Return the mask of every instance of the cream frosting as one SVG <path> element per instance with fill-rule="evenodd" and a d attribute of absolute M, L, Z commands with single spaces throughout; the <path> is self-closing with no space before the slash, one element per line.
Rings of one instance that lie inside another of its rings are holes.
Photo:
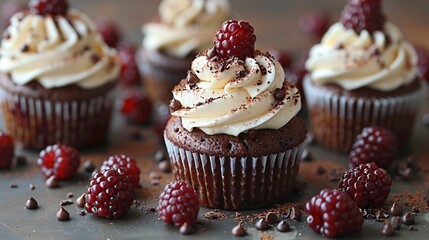
<path fill-rule="evenodd" d="M 371 34 L 364 30 L 359 35 L 353 29 L 346 29 L 341 23 L 337 23 L 330 27 L 322 39 L 321 43 L 314 46 L 310 51 L 310 56 L 306 63 L 306 68 L 310 71 L 312 80 L 320 84 L 335 83 L 347 90 L 352 90 L 364 87 L 368 87 L 376 90 L 385 91 L 391 91 L 410 83 L 416 78 L 418 57 L 412 45 L 404 40 L 401 32 L 398 27 L 389 22 L 385 22 L 384 32 L 378 31 Z"/>
<path fill-rule="evenodd" d="M 228 0 L 165 0 L 160 3 L 159 10 L 160 22 L 152 22 L 143 26 L 143 48 L 150 50 L 163 50 L 169 55 L 180 58 L 183 58 L 193 52 L 201 52 L 210 47 L 212 44 L 213 33 L 220 28 L 221 24 L 230 17 L 230 8 Z"/>
<path fill-rule="evenodd" d="M 85 89 L 95 88 L 117 79 L 119 72 L 119 62 L 115 50 L 109 48 L 103 41 L 101 37 L 95 30 L 93 23 L 87 16 L 76 10 L 69 10 L 67 16 L 44 16 L 20 13 L 12 17 L 11 24 L 6 30 L 7 37 L 3 38 L 0 49 L 0 72 L 9 73 L 13 82 L 19 85 L 23 85 L 36 80 L 47 89 L 75 84 Z"/>
<path fill-rule="evenodd" d="M 188 84 L 184 81 L 173 90 L 173 98 L 181 103 L 182 108 L 171 113 L 182 118 L 182 126 L 189 131 L 197 127 L 209 135 L 223 133 L 236 136 L 250 129 L 278 129 L 285 125 L 297 114 L 301 107 L 301 99 L 297 88 L 289 82 L 285 81 L 285 73 L 279 62 L 267 54 L 257 53 L 254 58 L 247 57 L 245 61 L 235 60 L 224 66 L 215 61 L 211 61 L 204 55 L 198 57 L 193 61 L 191 71 L 199 78 L 199 82 L 194 86 Z M 285 97 L 279 101 L 275 99 L 274 92 L 283 87 Z"/>

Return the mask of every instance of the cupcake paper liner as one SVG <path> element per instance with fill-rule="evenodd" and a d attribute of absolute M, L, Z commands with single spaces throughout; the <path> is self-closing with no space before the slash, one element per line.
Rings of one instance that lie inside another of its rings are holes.
<path fill-rule="evenodd" d="M 373 126 L 387 127 L 394 132 L 397 138 L 399 144 L 406 144 L 411 134 L 415 117 L 419 108 L 419 104 L 422 92 L 420 90 L 406 95 L 383 98 L 375 96 L 371 98 L 360 98 L 339 96 L 320 88 L 312 86 L 308 77 L 304 81 L 304 87 L 312 130 L 317 141 L 328 148 L 344 152 L 349 152 L 357 136 L 364 127 Z"/>
<path fill-rule="evenodd" d="M 164 134 L 164 139 L 176 179 L 186 180 L 195 188 L 200 201 L 201 206 L 212 208 L 233 209 L 245 209 L 261 207 L 275 203 L 285 199 L 293 189 L 299 168 L 300 159 L 306 143 L 306 140 L 298 146 L 285 152 L 278 153 L 257 157 L 234 157 L 212 156 L 197 153 L 186 150 L 174 144 Z"/>

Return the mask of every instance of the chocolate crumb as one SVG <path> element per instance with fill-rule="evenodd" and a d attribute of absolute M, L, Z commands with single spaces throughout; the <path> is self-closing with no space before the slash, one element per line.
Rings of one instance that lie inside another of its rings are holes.
<path fill-rule="evenodd" d="M 12 184 L 11 183 L 10 188 L 18 188 L 18 185 L 16 184 Z"/>
<path fill-rule="evenodd" d="M 419 208 L 413 207 L 412 209 L 412 213 L 419 213 L 420 212 Z"/>
<path fill-rule="evenodd" d="M 179 101 L 175 99 L 174 98 L 171 102 L 170 100 L 170 104 L 169 106 L 171 111 L 174 112 L 182 108 L 182 106 L 180 102 L 181 101 Z"/>
<path fill-rule="evenodd" d="M 79 197 L 76 199 L 76 205 L 81 208 L 83 208 L 85 205 L 85 193 L 83 194 Z"/>
<path fill-rule="evenodd" d="M 86 211 L 84 210 L 82 210 L 77 213 L 81 216 L 85 216 L 86 215 Z"/>
<path fill-rule="evenodd" d="M 69 199 L 65 200 L 63 200 L 60 202 L 60 206 L 65 206 L 74 204 L 73 203 L 73 201 Z"/>
<path fill-rule="evenodd" d="M 170 161 L 166 160 L 165 161 L 161 161 L 158 165 L 158 169 L 162 172 L 166 173 L 170 173 L 172 170 Z"/>
<path fill-rule="evenodd" d="M 74 197 L 74 194 L 72 192 L 68 192 L 67 195 L 68 198 L 70 198 Z"/>
<path fill-rule="evenodd" d="M 61 207 L 59 211 L 57 212 L 56 216 L 59 221 L 66 221 L 70 220 L 70 216 L 69 212 L 62 207 Z"/>
<path fill-rule="evenodd" d="M 240 222 L 239 224 L 232 229 L 232 231 L 231 231 L 233 235 L 237 237 L 241 237 L 247 235 L 247 233 L 245 229 L 244 228 Z"/>
<path fill-rule="evenodd" d="M 255 225 L 256 229 L 263 231 L 267 230 L 269 229 L 269 225 L 267 221 L 264 219 L 259 219 L 256 223 Z"/>
<path fill-rule="evenodd" d="M 413 226 L 415 225 L 411 225 L 411 227 L 410 225 L 408 229 L 410 230 L 408 231 L 418 231 L 418 229 Z"/>
<path fill-rule="evenodd" d="M 301 221 L 302 215 L 301 211 L 297 208 L 296 207 L 292 207 L 290 214 L 290 219 L 300 222 L 298 221 Z"/>
<path fill-rule="evenodd" d="M 38 202 L 32 197 L 31 197 L 26 201 L 25 205 L 27 209 L 33 210 L 38 208 Z"/>
<path fill-rule="evenodd" d="M 283 220 L 279 222 L 276 226 L 277 231 L 282 232 L 286 232 L 290 231 L 290 225 L 284 220 Z"/>
<path fill-rule="evenodd" d="M 395 234 L 394 229 L 390 224 L 386 224 L 383 226 L 382 233 L 383 235 L 388 236 L 393 236 Z"/>
<path fill-rule="evenodd" d="M 45 185 L 49 188 L 58 188 L 59 186 L 59 184 L 56 178 L 54 177 L 56 176 L 52 176 L 50 177 L 45 181 Z"/>
<path fill-rule="evenodd" d="M 220 209 L 216 209 L 212 211 L 210 211 L 208 212 L 203 215 L 205 218 L 214 220 L 218 219 L 221 220 L 227 218 L 227 215 L 219 210 Z"/>
<path fill-rule="evenodd" d="M 31 190 L 35 190 L 36 188 L 37 187 L 33 184 L 29 184 L 29 189 Z"/>
<path fill-rule="evenodd" d="M 180 226 L 179 232 L 184 235 L 189 235 L 193 233 L 194 231 L 193 225 L 192 227 L 190 224 L 189 224 L 185 222 L 181 227 Z"/>

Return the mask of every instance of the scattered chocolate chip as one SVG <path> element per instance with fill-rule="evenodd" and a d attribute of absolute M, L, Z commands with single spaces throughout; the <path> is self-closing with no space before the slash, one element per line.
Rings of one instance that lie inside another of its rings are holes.
<path fill-rule="evenodd" d="M 205 218 L 210 219 L 221 219 L 225 218 L 225 214 L 220 211 L 219 209 L 214 209 L 216 210 L 210 211 L 208 212 L 203 215 Z"/>
<path fill-rule="evenodd" d="M 386 219 L 389 215 L 384 212 L 385 211 L 378 210 L 375 215 L 377 223 L 378 222 L 383 222 L 384 220 L 382 219 Z"/>
<path fill-rule="evenodd" d="M 399 230 L 400 228 L 402 223 L 401 218 L 397 216 L 393 216 L 390 220 L 390 222 L 389 220 L 390 224 L 394 229 Z"/>
<path fill-rule="evenodd" d="M 411 227 L 410 225 L 408 229 L 411 231 L 418 231 L 418 229 L 413 226 L 415 225 L 411 225 Z"/>
<path fill-rule="evenodd" d="M 151 179 L 161 179 L 161 175 L 157 172 L 153 171 L 149 173 L 150 180 Z"/>
<path fill-rule="evenodd" d="M 17 158 L 17 162 L 18 166 L 23 166 L 27 165 L 27 159 L 26 157 L 21 155 L 22 156 L 18 156 Z"/>
<path fill-rule="evenodd" d="M 93 172 L 96 168 L 95 164 L 90 160 L 86 160 L 83 165 L 83 167 L 85 171 L 85 172 L 89 173 Z"/>
<path fill-rule="evenodd" d="M 154 158 L 154 160 L 158 163 L 166 160 L 166 155 L 164 151 L 160 150 L 159 150 L 155 153 Z"/>
<path fill-rule="evenodd" d="M 81 208 L 83 208 L 85 205 L 85 193 L 83 194 L 79 197 L 76 199 L 76 205 Z"/>
<path fill-rule="evenodd" d="M 29 184 L 29 189 L 31 190 L 35 190 L 36 188 L 37 187 L 33 184 Z"/>
<path fill-rule="evenodd" d="M 65 200 L 63 200 L 60 202 L 60 206 L 65 206 L 73 204 L 73 201 L 69 199 Z"/>
<path fill-rule="evenodd" d="M 26 201 L 25 205 L 27 209 L 31 209 L 31 210 L 39 208 L 38 207 L 38 202 L 32 197 L 31 197 Z"/>
<path fill-rule="evenodd" d="M 383 226 L 382 233 L 383 235 L 388 236 L 393 236 L 395 234 L 394 229 L 390 224 L 386 224 Z"/>
<path fill-rule="evenodd" d="M 75 196 L 74 195 L 72 192 L 68 192 L 67 194 L 67 198 L 71 198 Z"/>
<path fill-rule="evenodd" d="M 408 212 L 406 213 L 402 216 L 402 223 L 406 225 L 413 225 L 415 222 L 415 218 L 413 214 Z"/>
<path fill-rule="evenodd" d="M 59 221 L 66 221 L 70 220 L 70 216 L 69 212 L 62 207 L 61 207 L 59 211 L 57 212 L 56 216 Z"/>
<path fill-rule="evenodd" d="M 279 220 L 277 215 L 273 212 L 269 212 L 269 214 L 268 212 L 265 218 L 265 222 L 266 221 L 271 225 L 272 225 L 278 222 Z"/>
<path fill-rule="evenodd" d="M 187 80 L 188 84 L 193 85 L 194 85 L 199 82 L 199 79 L 194 72 L 191 71 L 193 70 L 188 70 L 187 76 Z"/>
<path fill-rule="evenodd" d="M 171 164 L 170 161 L 166 160 L 165 161 L 161 161 L 158 165 L 158 169 L 162 172 L 166 173 L 170 173 L 172 170 Z"/>
<path fill-rule="evenodd" d="M 259 219 L 256 223 L 255 225 L 256 229 L 260 230 L 262 231 L 267 230 L 269 229 L 269 225 L 267 221 L 264 219 Z"/>
<path fill-rule="evenodd" d="M 86 215 L 86 211 L 84 210 L 82 210 L 77 213 L 81 216 L 85 216 Z"/>
<path fill-rule="evenodd" d="M 16 184 L 12 184 L 11 183 L 10 188 L 18 188 L 18 185 Z"/>
<path fill-rule="evenodd" d="M 213 47 L 214 48 L 209 49 L 207 52 L 207 58 L 210 59 L 211 59 L 218 56 L 217 50 Z"/>
<path fill-rule="evenodd" d="M 179 232 L 184 235 L 189 235 L 193 233 L 194 231 L 194 230 L 193 226 L 192 226 L 185 222 L 181 227 L 180 226 Z"/>
<path fill-rule="evenodd" d="M 319 175 L 324 175 L 322 174 L 326 173 L 326 169 L 321 166 L 318 166 L 316 169 L 316 174 Z"/>
<path fill-rule="evenodd" d="M 56 176 L 52 176 L 50 177 L 46 180 L 45 185 L 49 188 L 55 188 L 59 187 L 59 184 L 56 178 L 54 177 Z"/>
<path fill-rule="evenodd" d="M 402 207 L 395 203 L 393 203 L 390 209 L 390 214 L 394 216 L 401 216 L 403 212 L 403 211 Z"/>
<path fill-rule="evenodd" d="M 282 101 L 286 96 L 286 94 L 284 90 L 280 88 L 278 88 L 274 90 L 274 95 L 273 93 L 275 100 L 280 101 Z"/>
<path fill-rule="evenodd" d="M 232 229 L 232 231 L 231 231 L 234 236 L 239 237 L 246 236 L 247 234 L 246 230 L 244 228 L 240 222 L 239 224 Z"/>
<path fill-rule="evenodd" d="M 296 207 L 292 207 L 290 214 L 290 219 L 300 222 L 298 221 L 301 221 L 302 215 L 301 211 L 297 208 Z"/>
<path fill-rule="evenodd" d="M 29 51 L 29 45 L 28 44 L 24 44 L 21 48 L 21 52 L 23 52 L 24 53 Z"/>
<path fill-rule="evenodd" d="M 425 125 L 428 126 L 429 126 L 429 113 L 424 113 L 426 114 L 423 114 L 422 120 Z"/>
<path fill-rule="evenodd" d="M 152 207 L 148 210 L 151 212 L 156 212 L 156 208 Z"/>
<path fill-rule="evenodd" d="M 175 99 L 174 99 L 170 101 L 170 105 L 169 106 L 171 111 L 174 112 L 180 109 L 181 109 L 182 105 L 183 104 L 179 103 L 181 102 Z"/>
<path fill-rule="evenodd" d="M 284 220 L 283 220 L 279 222 L 276 226 L 277 231 L 282 232 L 286 232 L 290 231 L 290 225 Z"/>

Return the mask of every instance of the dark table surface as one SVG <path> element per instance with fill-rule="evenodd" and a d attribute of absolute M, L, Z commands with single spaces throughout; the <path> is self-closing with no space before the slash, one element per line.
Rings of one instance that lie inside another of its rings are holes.
<path fill-rule="evenodd" d="M 161 147 L 149 126 L 137 127 L 129 126 L 116 110 L 108 144 L 81 152 L 82 160 L 91 160 L 99 166 L 111 154 L 124 153 L 136 159 L 142 169 L 141 182 L 142 188 L 137 190 L 136 199 L 142 204 L 133 207 L 125 219 L 112 221 L 94 217 L 90 215 L 80 216 L 77 212 L 82 210 L 74 204 L 64 207 L 71 213 L 71 220 L 67 222 L 58 222 L 55 215 L 59 208 L 60 201 L 66 199 L 69 192 L 74 194 L 73 201 L 85 191 L 90 174 L 81 171 L 74 180 L 61 183 L 61 188 L 51 189 L 45 187 L 44 180 L 35 163 L 38 152 L 18 150 L 17 155 L 25 155 L 28 160 L 27 166 L 15 166 L 12 170 L 0 170 L 0 239 L 184 239 L 235 239 L 230 232 L 234 224 L 234 211 L 221 211 L 229 217 L 223 220 L 207 220 L 202 214 L 212 210 L 202 208 L 199 216 L 198 233 L 190 236 L 183 236 L 173 227 L 162 223 L 156 214 L 148 210 L 157 204 L 156 199 L 164 185 L 172 179 L 172 174 L 163 174 L 159 186 L 150 185 L 148 174 L 156 169 L 154 154 Z M 276 48 L 287 49 L 294 53 L 307 49 L 316 42 L 300 32 L 297 24 L 299 17 L 304 13 L 318 9 L 331 14 L 334 20 L 338 18 L 344 1 L 329 1 L 307 0 L 296 1 L 288 0 L 265 1 L 251 0 L 242 1 L 234 0 L 231 5 L 240 18 L 251 20 L 259 37 L 257 44 L 261 49 Z M 158 1 L 146 0 L 109 1 L 105 0 L 73 0 L 72 5 L 95 17 L 104 15 L 112 17 L 119 23 L 126 38 L 138 44 L 141 39 L 140 28 L 143 22 L 148 21 L 153 17 L 157 8 Z M 415 126 L 412 140 L 409 147 L 402 151 L 401 158 L 412 154 L 418 162 L 418 171 L 411 181 L 398 180 L 394 182 L 393 190 L 388 201 L 406 201 L 406 197 L 419 196 L 427 192 L 429 180 L 427 173 L 429 169 L 429 127 L 424 126 L 421 120 L 422 113 L 429 112 L 429 97 L 425 88 L 426 94 Z M 408 40 L 429 47 L 429 17 L 427 13 L 429 2 L 424 0 L 392 0 L 385 2 L 385 11 L 390 19 L 401 27 Z M 335 187 L 336 183 L 328 180 L 326 175 L 315 175 L 315 170 L 319 165 L 329 170 L 345 165 L 347 156 L 329 151 L 313 144 L 310 148 L 314 160 L 302 163 L 299 177 L 308 184 L 302 195 L 292 197 L 291 202 L 302 203 L 324 188 Z M 427 239 L 429 235 L 429 212 L 423 209 L 417 216 L 416 231 L 409 231 L 406 226 L 392 239 Z M 286 234 L 271 230 L 264 233 L 277 239 L 317 239 L 321 237 L 309 230 L 304 222 L 290 222 L 294 230 Z M 381 237 L 382 224 L 371 219 L 367 219 L 360 234 L 345 237 L 349 239 L 377 239 Z M 31 196 L 38 200 L 40 209 L 31 211 L 25 209 L 25 201 Z M 253 224 L 246 224 L 251 239 L 259 239 L 265 235 L 254 229 Z M 143 137 L 139 140 L 130 140 L 130 133 L 140 131 Z M 259 213 L 267 209 L 250 211 L 239 211 L 245 215 Z M 35 190 L 29 190 L 29 184 L 37 185 Z M 16 184 L 18 188 L 11 188 L 11 184 Z M 287 202 L 280 206 L 288 206 Z"/>

